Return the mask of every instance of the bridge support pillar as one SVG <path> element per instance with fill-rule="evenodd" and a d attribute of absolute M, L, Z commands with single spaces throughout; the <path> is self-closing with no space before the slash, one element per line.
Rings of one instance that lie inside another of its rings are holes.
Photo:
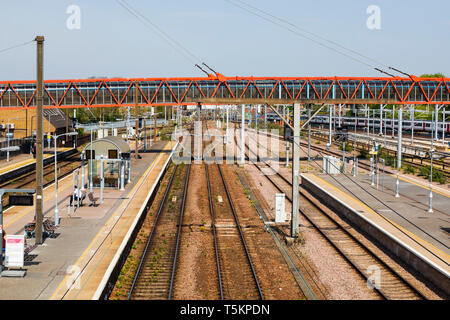
<path fill-rule="evenodd" d="M 330 148 L 332 144 L 332 107 L 333 106 L 329 105 L 329 141 L 327 147 L 328 148 Z"/>
<path fill-rule="evenodd" d="M 300 161 L 300 104 L 296 103 L 294 106 L 294 127 L 293 140 L 292 181 L 292 204 L 291 227 L 291 237 L 295 238 L 298 237 L 299 223 L 299 183 Z"/>
<path fill-rule="evenodd" d="M 201 159 L 202 145 L 201 147 L 202 140 L 202 133 L 201 114 L 201 105 L 202 104 L 198 103 L 198 123 L 196 128 L 197 136 L 197 159 L 200 163 Z"/>
<path fill-rule="evenodd" d="M 399 107 L 398 112 L 398 141 L 397 160 L 397 165 L 398 169 L 400 169 L 402 165 L 402 123 L 403 119 L 402 118 L 402 114 L 403 110 L 402 107 Z"/>

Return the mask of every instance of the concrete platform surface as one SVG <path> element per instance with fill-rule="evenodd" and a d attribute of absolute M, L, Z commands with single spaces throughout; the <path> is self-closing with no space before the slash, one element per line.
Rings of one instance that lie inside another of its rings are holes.
<path fill-rule="evenodd" d="M 154 143 L 150 151 L 146 153 L 140 153 L 142 159 L 136 160 L 132 156 L 131 165 L 131 183 L 127 185 L 124 191 L 109 189 L 105 189 L 104 196 L 104 203 L 96 207 L 90 207 L 88 198 L 84 202 L 84 206 L 77 209 L 69 215 L 68 208 L 69 195 L 72 191 L 72 176 L 70 175 L 60 180 L 58 186 L 58 205 L 61 222 L 53 237 L 45 239 L 44 244 L 40 246 L 34 246 L 35 239 L 27 239 L 27 247 L 28 253 L 25 257 L 25 268 L 28 274 L 23 278 L 0 278 L 0 299 L 23 299 L 27 300 L 36 299 L 90 299 L 94 293 L 104 273 L 104 269 L 98 268 L 99 264 L 107 265 L 111 258 L 115 248 L 108 246 L 109 251 L 102 249 L 102 245 L 111 244 L 121 239 L 128 230 L 133 212 L 130 208 L 139 205 L 142 195 L 137 191 L 145 192 L 147 184 L 151 186 L 151 180 L 161 168 L 161 164 L 165 158 L 169 157 L 172 149 L 172 143 L 160 141 Z M 34 214 L 34 207 L 13 207 L 5 211 L 4 220 L 4 228 L 7 234 L 23 234 L 25 224 L 33 220 Z M 54 198 L 55 194 L 54 184 L 44 189 L 44 216 L 53 219 L 55 202 Z M 100 197 L 99 189 L 94 189 L 95 197 Z"/>

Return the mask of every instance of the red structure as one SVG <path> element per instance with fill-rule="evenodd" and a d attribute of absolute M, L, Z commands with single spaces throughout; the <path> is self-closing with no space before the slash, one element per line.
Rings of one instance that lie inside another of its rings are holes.
<path fill-rule="evenodd" d="M 450 104 L 450 78 L 397 78 L 327 77 L 227 77 L 220 75 L 207 77 L 185 78 L 94 79 L 72 80 L 47 80 L 44 85 L 44 108 L 122 107 L 135 105 L 134 97 L 135 83 L 138 83 L 139 106 L 153 106 L 160 105 L 171 106 L 194 105 L 198 102 L 212 104 L 271 103 L 287 104 L 296 101 L 303 103 L 323 103 L 370 104 L 374 103 L 411 104 Z M 36 81 L 0 81 L 0 109 L 12 109 L 35 108 Z"/>

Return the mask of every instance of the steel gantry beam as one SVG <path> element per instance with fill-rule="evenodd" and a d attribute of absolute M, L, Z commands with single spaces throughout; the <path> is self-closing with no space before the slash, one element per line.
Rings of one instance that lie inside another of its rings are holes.
<path fill-rule="evenodd" d="M 290 104 L 296 103 L 307 104 L 410 104 L 435 104 L 446 105 L 450 104 L 450 78 L 418 78 L 413 76 L 407 78 L 331 77 L 314 78 L 310 77 L 236 77 L 209 77 L 183 78 L 95 79 L 73 80 L 48 80 L 44 82 L 43 102 L 45 108 L 122 107 L 135 106 L 134 87 L 138 85 L 139 106 L 159 105 L 170 106 L 205 104 Z M 0 109 L 35 108 L 37 99 L 36 81 L 0 81 Z"/>

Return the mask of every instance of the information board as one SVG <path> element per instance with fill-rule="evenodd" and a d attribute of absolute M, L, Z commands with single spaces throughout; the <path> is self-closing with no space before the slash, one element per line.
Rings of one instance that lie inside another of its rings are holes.
<path fill-rule="evenodd" d="M 25 239 L 24 235 L 7 235 L 6 238 L 5 261 L 5 267 L 22 268 L 24 265 L 24 259 Z"/>

